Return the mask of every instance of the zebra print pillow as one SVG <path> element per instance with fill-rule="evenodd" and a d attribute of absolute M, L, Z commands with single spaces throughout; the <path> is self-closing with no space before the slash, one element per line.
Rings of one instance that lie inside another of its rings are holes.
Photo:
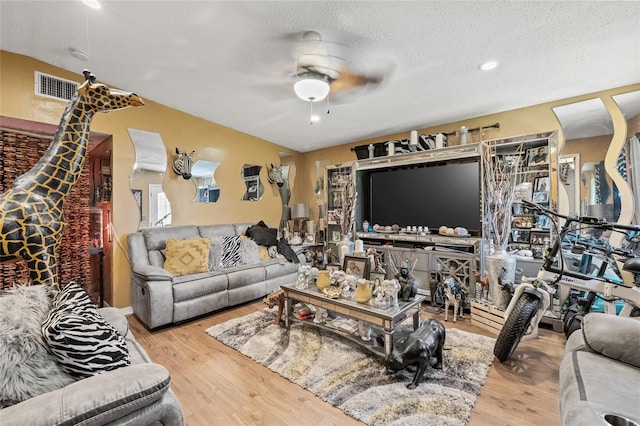
<path fill-rule="evenodd" d="M 241 236 L 224 236 L 222 240 L 221 247 L 221 262 L 222 268 L 229 268 L 241 265 Z"/>
<path fill-rule="evenodd" d="M 113 370 L 130 364 L 130 355 L 124 338 L 99 314 L 83 289 L 72 281 L 54 299 L 52 307 L 42 325 L 42 333 L 51 351 L 66 372 L 80 378 L 89 377 L 105 371 Z"/>

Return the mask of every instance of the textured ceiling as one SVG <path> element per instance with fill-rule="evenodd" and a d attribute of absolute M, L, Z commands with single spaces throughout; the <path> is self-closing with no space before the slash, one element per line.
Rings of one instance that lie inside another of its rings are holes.
<path fill-rule="evenodd" d="M 436 1 L 330 2 L 113 1 L 103 1 L 102 10 L 89 9 L 79 1 L 1 1 L 0 49 L 35 58 L 76 73 L 87 67 L 102 81 L 194 115 L 302 152 L 335 145 L 420 128 L 640 82 L 640 2 L 493 1 L 473 2 Z M 337 53 L 357 72 L 385 75 L 381 84 L 332 96 L 328 116 L 326 102 L 316 106 L 323 114 L 320 122 L 309 125 L 309 104 L 296 98 L 293 92 L 291 75 L 296 69 L 294 35 L 307 30 L 319 31 L 330 53 Z M 499 68 L 481 73 L 477 66 L 488 59 L 499 60 Z M 78 60 L 68 53 L 72 46 L 89 54 L 89 61 Z"/>

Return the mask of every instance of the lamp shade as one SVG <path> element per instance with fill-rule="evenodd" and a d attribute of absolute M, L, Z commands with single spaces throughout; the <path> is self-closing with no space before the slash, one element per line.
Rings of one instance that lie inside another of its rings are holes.
<path fill-rule="evenodd" d="M 326 79 L 319 75 L 311 74 L 304 76 L 294 84 L 294 91 L 299 98 L 306 101 L 315 102 L 325 99 L 330 90 L 330 86 Z"/>
<path fill-rule="evenodd" d="M 300 203 L 298 204 L 294 204 L 291 209 L 291 218 L 295 220 L 302 219 L 308 219 L 309 217 L 309 205 L 304 203 Z"/>

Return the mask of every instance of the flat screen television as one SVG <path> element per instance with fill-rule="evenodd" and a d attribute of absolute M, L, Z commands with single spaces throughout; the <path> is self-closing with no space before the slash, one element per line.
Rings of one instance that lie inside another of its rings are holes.
<path fill-rule="evenodd" d="M 440 226 L 455 227 L 460 226 L 465 228 L 473 235 L 479 235 L 481 227 L 481 187 L 480 164 L 476 158 L 462 162 L 430 163 L 422 165 L 375 170 L 362 171 L 361 179 L 363 200 L 361 220 L 367 219 L 371 224 L 409 226 L 428 226 L 431 232 L 436 232 Z"/>

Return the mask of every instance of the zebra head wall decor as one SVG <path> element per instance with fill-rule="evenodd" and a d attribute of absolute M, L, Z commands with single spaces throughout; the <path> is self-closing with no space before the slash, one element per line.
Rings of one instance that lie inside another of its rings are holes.
<path fill-rule="evenodd" d="M 177 147 L 175 150 L 178 156 L 173 164 L 173 171 L 178 175 L 182 176 L 184 180 L 189 180 L 192 176 L 191 171 L 193 163 L 193 158 L 195 155 L 195 150 L 190 153 L 182 152 Z"/>
<path fill-rule="evenodd" d="M 282 187 L 284 183 L 283 175 L 282 166 L 275 167 L 272 163 L 271 163 L 269 168 L 267 178 L 268 176 L 268 182 L 271 184 L 276 184 L 280 187 Z"/>

